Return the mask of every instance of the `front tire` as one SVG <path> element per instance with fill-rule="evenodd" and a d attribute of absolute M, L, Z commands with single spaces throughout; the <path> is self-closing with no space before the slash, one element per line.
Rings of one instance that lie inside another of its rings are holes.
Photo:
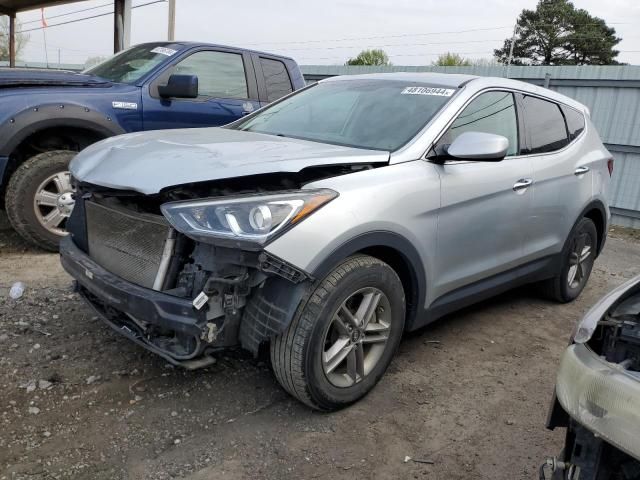
<path fill-rule="evenodd" d="M 59 150 L 38 154 L 26 161 L 14 172 L 9 181 L 5 198 L 5 206 L 8 218 L 12 226 L 23 239 L 36 246 L 51 251 L 57 251 L 60 239 L 66 234 L 65 223 L 73 207 L 73 191 L 68 170 L 69 162 L 78 153 L 74 151 Z"/>
<path fill-rule="evenodd" d="M 315 285 L 307 303 L 301 306 L 287 330 L 273 340 L 270 346 L 272 366 L 276 377 L 285 390 L 304 403 L 316 409 L 327 411 L 339 409 L 355 402 L 367 394 L 377 383 L 388 367 L 398 347 L 404 327 L 405 313 L 405 298 L 402 284 L 395 271 L 387 264 L 371 256 L 358 255 L 347 259 L 336 267 L 326 278 Z"/>
<path fill-rule="evenodd" d="M 549 297 L 561 303 L 567 303 L 576 299 L 585 287 L 593 267 L 597 252 L 598 238 L 597 230 L 593 221 L 588 218 L 582 218 L 572 231 L 566 246 L 562 254 L 563 263 L 559 275 L 546 281 L 545 286 Z"/>

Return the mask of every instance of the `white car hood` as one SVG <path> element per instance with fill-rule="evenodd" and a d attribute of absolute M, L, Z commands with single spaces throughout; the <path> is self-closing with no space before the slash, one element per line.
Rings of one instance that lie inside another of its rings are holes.
<path fill-rule="evenodd" d="M 298 172 L 307 167 L 330 165 L 370 163 L 386 163 L 390 160 L 388 152 L 339 146 L 302 140 L 222 128 L 194 128 L 133 133 L 110 138 L 88 147 L 76 156 L 71 163 L 70 169 L 73 176 L 81 182 L 116 189 L 136 191 L 145 194 L 154 194 L 168 187 L 191 183 L 267 173 Z"/>

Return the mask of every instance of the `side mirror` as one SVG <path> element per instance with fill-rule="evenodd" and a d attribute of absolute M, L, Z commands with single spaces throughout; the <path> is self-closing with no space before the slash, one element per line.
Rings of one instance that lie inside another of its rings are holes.
<path fill-rule="evenodd" d="M 158 91 L 159 95 L 164 98 L 198 98 L 198 77 L 195 75 L 172 74 L 168 80 L 167 85 L 158 85 Z"/>
<path fill-rule="evenodd" d="M 507 138 L 503 136 L 494 134 L 479 132 L 464 132 L 457 137 L 447 150 L 447 154 L 453 157 L 466 160 L 485 161 L 499 161 L 503 160 L 507 153 L 509 146 L 509 142 Z"/>

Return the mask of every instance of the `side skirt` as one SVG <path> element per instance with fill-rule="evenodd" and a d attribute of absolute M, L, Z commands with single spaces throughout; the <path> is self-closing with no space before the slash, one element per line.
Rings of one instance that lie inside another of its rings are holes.
<path fill-rule="evenodd" d="M 408 331 L 416 330 L 450 313 L 494 296 L 519 286 L 551 278 L 558 274 L 561 263 L 561 255 L 557 254 L 533 261 L 510 270 L 456 289 L 436 299 L 431 305 L 415 318 L 414 322 L 406 327 Z"/>

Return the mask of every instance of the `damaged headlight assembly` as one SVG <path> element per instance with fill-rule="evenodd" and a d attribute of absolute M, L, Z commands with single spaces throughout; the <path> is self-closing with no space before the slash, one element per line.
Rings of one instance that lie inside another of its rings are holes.
<path fill-rule="evenodd" d="M 246 242 L 261 246 L 276 235 L 301 221 L 338 196 L 338 192 L 328 189 L 318 189 L 272 194 L 264 194 L 221 197 L 165 203 L 161 207 L 162 213 L 176 230 L 197 241 L 211 243 L 216 240 L 232 240 Z"/>

